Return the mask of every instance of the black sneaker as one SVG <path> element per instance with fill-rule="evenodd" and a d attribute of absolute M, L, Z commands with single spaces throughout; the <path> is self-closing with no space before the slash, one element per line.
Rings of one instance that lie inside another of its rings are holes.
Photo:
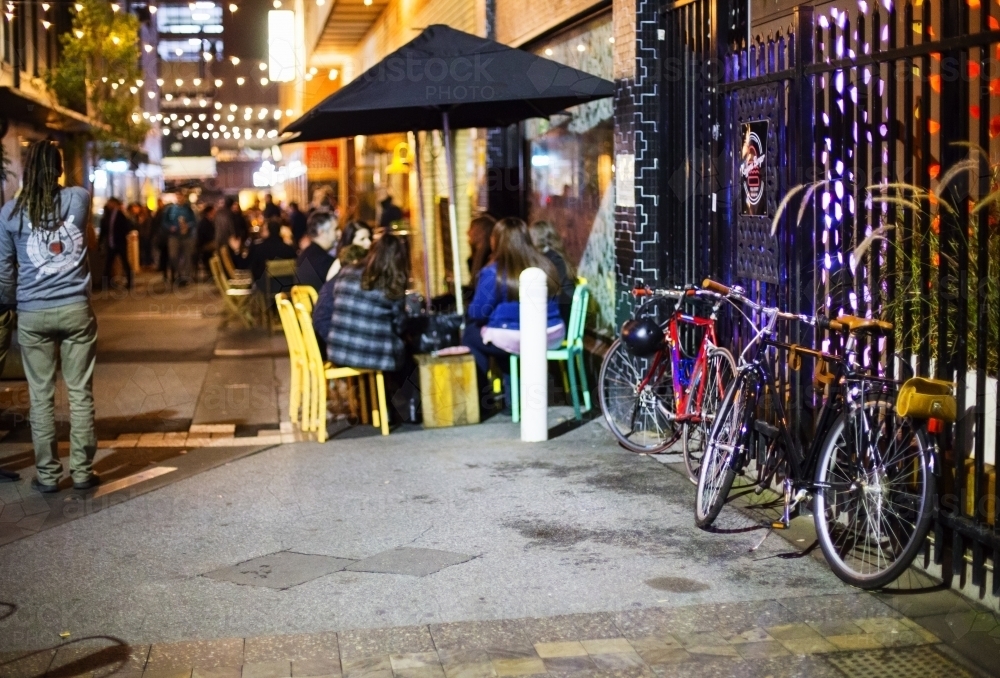
<path fill-rule="evenodd" d="M 58 486 L 55 484 L 48 484 L 40 482 L 36 477 L 31 480 L 31 488 L 40 493 L 53 493 L 58 492 Z"/>
<path fill-rule="evenodd" d="M 94 488 L 100 485 L 101 482 L 100 477 L 95 474 L 90 476 L 87 480 L 80 482 L 74 481 L 73 486 L 74 490 L 86 490 Z"/>

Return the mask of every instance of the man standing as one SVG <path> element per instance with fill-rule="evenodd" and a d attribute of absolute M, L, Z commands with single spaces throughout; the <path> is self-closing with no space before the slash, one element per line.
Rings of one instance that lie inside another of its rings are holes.
<path fill-rule="evenodd" d="M 299 208 L 298 202 L 289 202 L 289 223 L 292 233 L 292 245 L 297 248 L 302 248 L 301 241 L 307 234 L 308 226 L 307 217 Z"/>
<path fill-rule="evenodd" d="M 103 288 L 110 288 L 112 279 L 114 260 L 120 260 L 127 279 L 127 289 L 132 291 L 134 284 L 134 275 L 129 262 L 127 252 L 128 247 L 127 242 L 129 232 L 134 230 L 134 226 L 122 209 L 122 203 L 116 198 L 111 197 L 106 203 L 101 221 L 101 239 L 106 246 Z"/>
<path fill-rule="evenodd" d="M 171 283 L 179 283 L 180 288 L 190 283 L 194 252 L 196 218 L 187 197 L 179 193 L 177 197 L 177 202 L 168 206 L 165 214 L 164 223 L 168 239 L 167 244 L 169 263 L 169 268 L 172 273 Z"/>
<path fill-rule="evenodd" d="M 337 230 L 332 213 L 325 211 L 314 211 L 308 219 L 308 234 L 311 242 L 299 255 L 296 263 L 295 274 L 295 280 L 296 284 L 312 286 L 318 292 L 326 280 L 330 268 L 335 258 L 328 253 L 336 242 Z"/>
<path fill-rule="evenodd" d="M 271 194 L 265 194 L 265 203 L 263 209 L 263 216 L 265 220 L 280 219 L 282 215 L 280 207 L 273 202 L 273 198 Z"/>
<path fill-rule="evenodd" d="M 216 209 L 214 204 L 208 204 L 204 208 L 197 226 L 197 244 L 198 260 L 204 268 L 207 278 L 211 278 L 209 262 L 215 252 L 216 247 L 215 242 L 215 225 L 214 218 Z"/>
<path fill-rule="evenodd" d="M 61 155 L 55 143 L 47 140 L 33 143 L 27 152 L 20 195 L 0 208 L 0 303 L 9 304 L 16 298 L 18 316 L 18 335 L 30 397 L 30 420 L 37 474 L 31 486 L 42 493 L 56 492 L 63 468 L 57 452 L 55 421 L 56 370 L 60 366 L 67 389 L 70 413 L 70 471 L 74 489 L 91 489 L 100 483 L 91 466 L 97 446 L 94 423 L 93 375 L 96 358 L 97 322 L 89 300 L 91 277 L 87 257 L 91 198 L 87 191 L 79 187 L 61 188 L 57 182 L 63 171 Z"/>

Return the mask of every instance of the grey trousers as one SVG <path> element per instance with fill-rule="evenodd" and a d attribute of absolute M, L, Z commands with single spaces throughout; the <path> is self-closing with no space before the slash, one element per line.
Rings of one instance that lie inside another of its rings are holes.
<path fill-rule="evenodd" d="M 63 470 L 58 454 L 55 424 L 56 365 L 61 357 L 61 369 L 67 388 L 70 413 L 70 473 L 74 482 L 84 482 L 92 476 L 92 463 L 97 447 L 93 390 L 93 376 L 96 358 L 97 321 L 89 302 L 80 302 L 41 311 L 22 311 L 18 313 L 18 335 L 30 397 L 30 420 L 38 480 L 46 484 L 57 484 Z"/>

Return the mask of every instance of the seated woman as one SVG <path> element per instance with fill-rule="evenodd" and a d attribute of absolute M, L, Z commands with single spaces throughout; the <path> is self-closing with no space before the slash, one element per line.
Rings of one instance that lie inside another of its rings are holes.
<path fill-rule="evenodd" d="M 565 337 L 565 325 L 560 317 L 556 297 L 558 286 L 555 269 L 550 261 L 533 247 L 525 222 L 517 218 L 506 218 L 496 223 L 491 237 L 492 261 L 480 271 L 474 296 L 468 310 L 468 321 L 462 343 L 469 348 L 475 359 L 481 387 L 486 384 L 486 374 L 491 356 L 497 358 L 498 367 L 505 376 L 509 371 L 509 356 L 520 352 L 520 331 L 519 276 L 526 268 L 537 267 L 547 274 L 549 299 L 547 308 L 548 348 L 557 348 Z"/>
<path fill-rule="evenodd" d="M 326 356 L 326 338 L 329 331 L 333 308 L 333 299 L 335 278 L 325 282 L 319 291 L 317 300 L 314 306 L 312 315 L 314 328 L 321 353 Z M 352 245 L 339 251 L 337 260 L 341 266 L 341 271 L 363 263 L 368 254 L 368 249 L 357 245 Z"/>
<path fill-rule="evenodd" d="M 353 221 L 344 228 L 340 235 L 339 242 L 336 249 L 337 253 L 352 246 L 357 246 L 362 248 L 367 251 L 372 247 L 372 229 L 365 221 Z M 333 262 L 326 276 L 326 280 L 332 280 L 341 269 L 342 263 L 338 260 Z"/>
<path fill-rule="evenodd" d="M 558 302 L 560 316 L 567 327 L 576 285 L 576 272 L 566 255 L 562 240 L 552 223 L 547 221 L 536 221 L 531 226 L 529 230 L 532 242 L 536 249 L 544 255 L 554 266 L 559 287 Z"/>
<path fill-rule="evenodd" d="M 404 241 L 387 232 L 372 248 L 365 262 L 342 270 L 333 281 L 333 306 L 327 338 L 327 356 L 337 366 L 369 369 L 394 372 L 403 368 L 405 360 L 405 347 L 399 332 L 405 314 L 404 302 L 409 260 Z"/>

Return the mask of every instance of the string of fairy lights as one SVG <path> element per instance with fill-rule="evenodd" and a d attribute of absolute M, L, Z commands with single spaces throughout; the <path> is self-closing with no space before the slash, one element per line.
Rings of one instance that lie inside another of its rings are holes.
<path fill-rule="evenodd" d="M 100 81 L 113 89 L 126 88 L 134 95 L 141 96 L 143 91 L 149 100 L 159 97 L 160 113 L 145 111 L 132 113 L 133 122 L 138 123 L 142 120 L 158 124 L 163 135 L 206 139 L 259 140 L 276 138 L 281 121 L 294 115 L 294 110 L 223 103 L 214 99 L 222 88 L 231 83 L 240 88 L 258 82 L 262 88 L 273 83 L 268 77 L 269 65 L 263 61 L 255 63 L 235 56 L 222 57 L 212 48 L 201 50 L 200 59 L 207 63 L 225 63 L 244 72 L 228 77 L 158 78 L 154 81 L 138 78 L 131 82 L 104 76 Z M 53 29 L 55 18 L 50 12 L 55 5 L 70 5 L 78 13 L 84 11 L 84 5 L 75 0 L 56 0 L 38 3 L 32 0 L 1 0 L 7 22 L 14 22 L 20 7 L 35 3 L 42 11 L 40 22 L 46 31 Z M 339 70 L 333 67 L 321 74 L 316 67 L 302 75 L 307 82 L 324 75 L 333 81 L 339 77 Z M 203 9 L 205 5 L 220 5 L 198 1 L 188 3 L 192 12 Z M 114 14 L 124 10 L 121 2 L 110 2 L 109 6 Z M 158 48 L 145 41 L 141 48 L 148 55 Z M 158 7 L 152 3 L 145 5 L 151 16 L 157 15 Z M 212 39 L 188 38 L 190 43 L 212 43 Z M 239 9 L 236 3 L 228 3 L 228 11 L 235 14 Z M 110 38 L 117 46 L 124 37 L 111 34 Z M 74 29 L 75 38 L 82 39 L 85 34 L 79 29 Z M 282 5 L 282 0 L 273 0 L 273 6 L 278 10 Z M 174 34 L 160 33 L 161 43 Z M 178 49 L 171 56 L 181 57 L 185 50 Z M 160 54 L 165 57 L 173 51 L 169 47 Z M 323 6 L 327 0 L 315 0 L 317 6 Z M 367 6 L 373 0 L 365 0 Z M 182 32 L 177 38 L 185 37 Z"/>

